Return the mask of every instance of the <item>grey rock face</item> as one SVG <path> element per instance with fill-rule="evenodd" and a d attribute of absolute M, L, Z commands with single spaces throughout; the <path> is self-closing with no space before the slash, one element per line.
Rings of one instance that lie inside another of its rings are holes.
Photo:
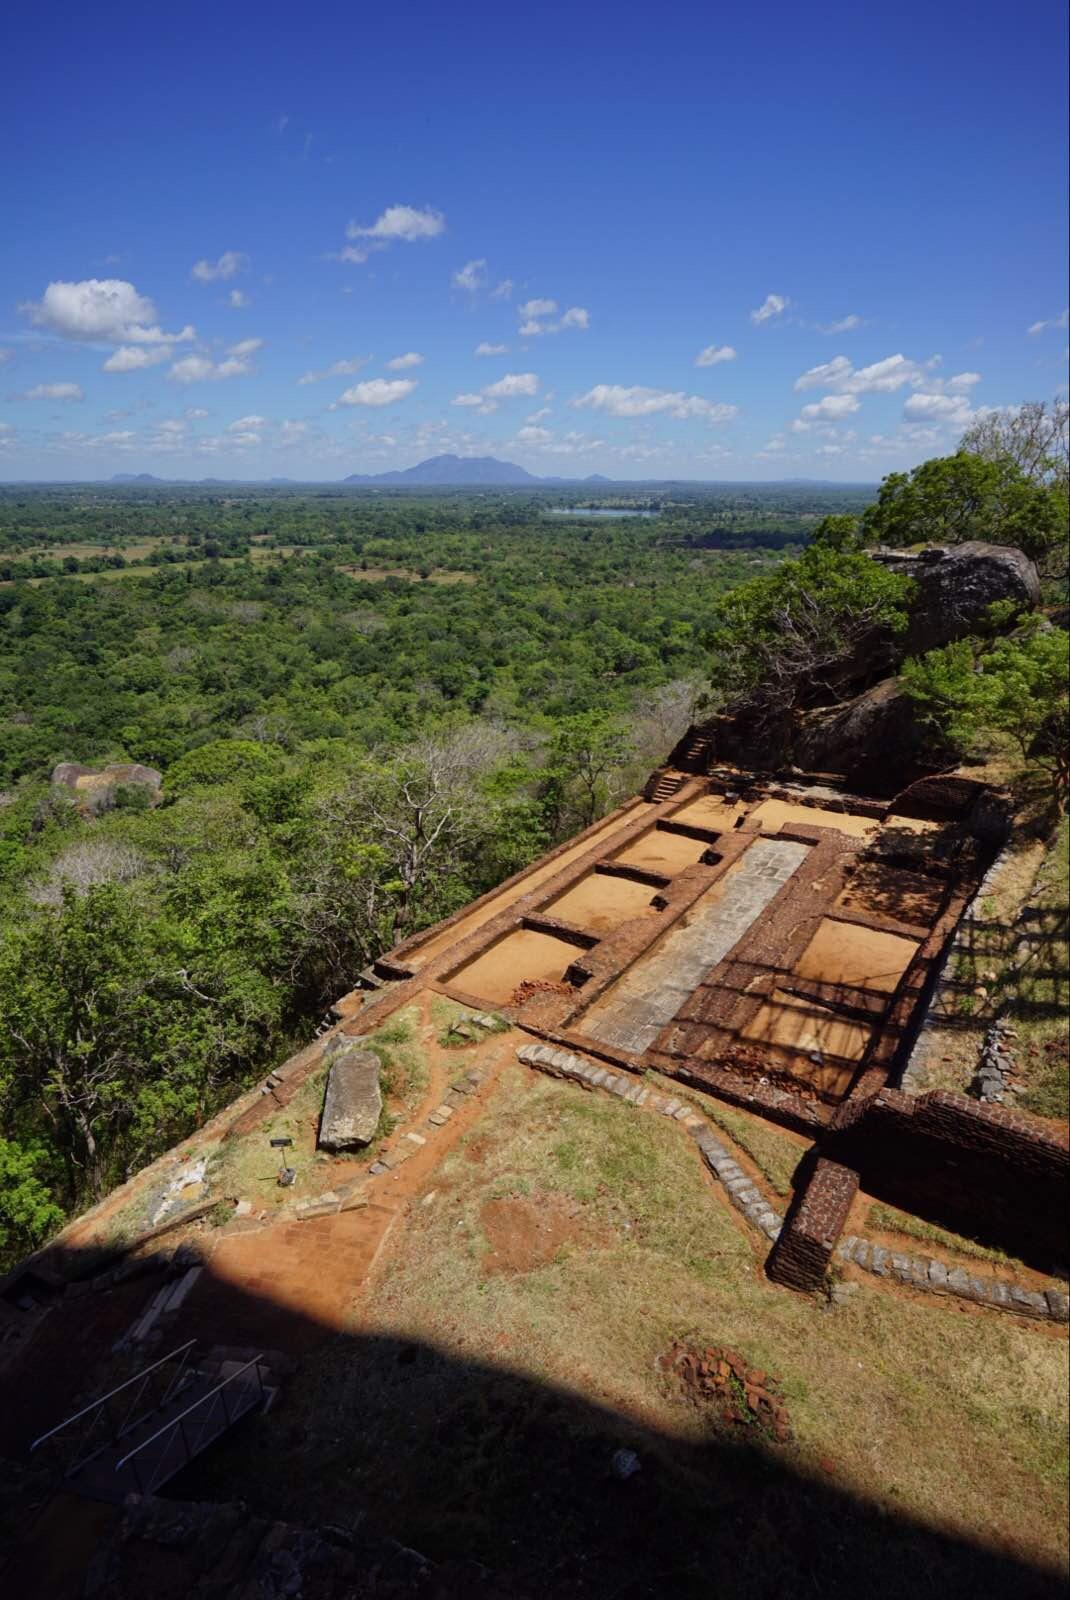
<path fill-rule="evenodd" d="M 380 1065 L 378 1057 L 355 1041 L 341 1046 L 333 1056 L 328 1077 L 318 1141 L 319 1146 L 332 1152 L 363 1147 L 374 1137 L 382 1110 L 382 1098 L 379 1081 Z"/>
<path fill-rule="evenodd" d="M 919 552 L 875 551 L 872 557 L 895 572 L 911 578 L 917 586 L 907 633 L 895 642 L 899 659 L 932 650 L 978 630 L 991 603 L 1011 599 L 1027 610 L 1038 604 L 1040 596 L 1039 578 L 1034 563 L 1019 549 L 974 541 L 956 545 L 930 547 Z"/>

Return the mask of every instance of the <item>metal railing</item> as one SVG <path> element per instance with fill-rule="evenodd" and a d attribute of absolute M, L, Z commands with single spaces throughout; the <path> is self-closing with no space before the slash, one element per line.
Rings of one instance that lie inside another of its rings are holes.
<path fill-rule="evenodd" d="M 191 1339 L 147 1368 L 121 1383 L 36 1439 L 30 1447 L 31 1454 L 46 1445 L 61 1458 L 59 1465 L 64 1476 L 71 1476 L 109 1445 L 114 1446 L 155 1411 L 166 1405 L 194 1380 L 195 1374 L 189 1366 L 190 1355 L 196 1341 Z M 163 1371 L 173 1363 L 177 1363 L 169 1375 Z"/>
<path fill-rule="evenodd" d="M 265 1397 L 261 1366 L 265 1358 L 261 1355 L 255 1357 L 198 1398 L 185 1410 L 136 1446 L 116 1462 L 116 1474 L 129 1469 L 140 1494 L 150 1494 L 156 1486 L 173 1476 L 215 1438 Z M 256 1385 L 244 1380 L 251 1369 L 255 1369 Z M 228 1398 L 227 1390 L 234 1384 L 239 1394 Z M 176 1459 L 172 1446 L 180 1446 Z"/>

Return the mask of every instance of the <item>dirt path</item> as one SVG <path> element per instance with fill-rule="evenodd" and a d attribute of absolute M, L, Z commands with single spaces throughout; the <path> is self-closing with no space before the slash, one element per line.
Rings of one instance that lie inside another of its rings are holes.
<path fill-rule="evenodd" d="M 395 1146 L 406 1130 L 419 1128 L 426 1141 L 403 1166 L 367 1179 L 368 1204 L 360 1209 L 304 1221 L 283 1220 L 252 1232 L 221 1236 L 212 1251 L 206 1269 L 174 1325 L 175 1342 L 194 1336 L 210 1344 L 260 1345 L 296 1356 L 328 1335 L 359 1323 L 359 1308 L 395 1224 L 411 1210 L 438 1165 L 479 1118 L 517 1044 L 517 1034 L 500 1034 L 486 1080 L 442 1128 L 427 1128 L 426 1114 L 441 1103 L 449 1085 L 445 1053 L 429 1047 L 429 1084 L 416 1115 L 389 1141 Z M 424 1035 L 431 1029 L 430 996 L 423 997 Z M 339 1181 L 350 1174 L 339 1166 Z"/>

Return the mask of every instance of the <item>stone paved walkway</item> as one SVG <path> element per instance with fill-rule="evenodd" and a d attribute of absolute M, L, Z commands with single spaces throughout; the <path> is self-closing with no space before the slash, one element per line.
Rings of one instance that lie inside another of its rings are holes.
<path fill-rule="evenodd" d="M 645 958 L 638 962 L 583 1021 L 583 1034 L 638 1055 L 649 1048 L 711 970 L 724 959 L 804 860 L 809 848 L 801 843 L 757 838 L 721 882 L 709 891 L 678 926 Z"/>

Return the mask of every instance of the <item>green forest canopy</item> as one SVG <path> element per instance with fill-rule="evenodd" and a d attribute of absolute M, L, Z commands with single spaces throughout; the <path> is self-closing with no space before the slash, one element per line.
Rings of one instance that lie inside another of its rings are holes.
<path fill-rule="evenodd" d="M 656 519 L 587 522 L 544 515 L 565 494 L 300 491 L 251 487 L 0 489 L 0 782 L 7 786 L 0 809 L 0 1173 L 0 1258 L 15 1259 L 75 1209 L 172 1144 L 306 1037 L 327 1006 L 381 950 L 481 893 L 631 793 L 688 725 L 697 695 L 737 704 L 771 693 L 814 650 L 828 655 L 875 619 L 898 626 L 903 593 L 858 551 L 857 522 L 873 495 L 864 488 L 752 486 L 636 493 Z M 90 818 L 47 780 L 58 761 L 139 760 L 164 772 L 162 804 L 119 790 L 117 805 Z M 958 660 L 918 683 L 935 718 L 962 671 Z M 976 742 L 979 710 L 959 718 Z"/>

